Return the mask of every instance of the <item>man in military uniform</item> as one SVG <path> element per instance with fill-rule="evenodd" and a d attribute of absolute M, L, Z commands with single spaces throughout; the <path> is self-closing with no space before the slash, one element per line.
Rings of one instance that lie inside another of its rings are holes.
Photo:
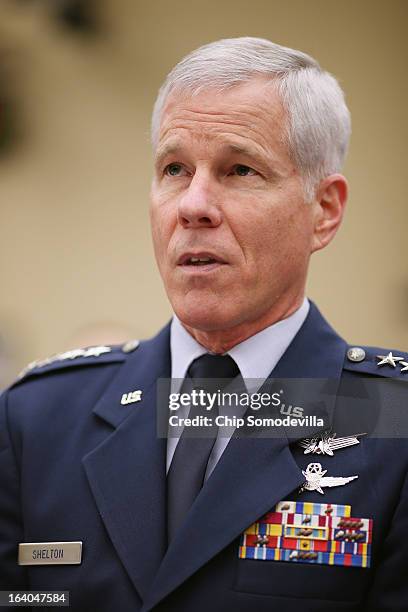
<path fill-rule="evenodd" d="M 153 116 L 154 175 L 151 194 L 151 221 L 156 260 L 175 315 L 170 323 L 151 340 L 117 347 L 93 347 L 65 353 L 30 365 L 0 400 L 0 590 L 70 591 L 71 610 L 106 612 L 139 610 L 216 611 L 397 611 L 408 610 L 408 547 L 407 444 L 403 438 L 374 436 L 379 421 L 389 408 L 399 413 L 406 397 L 408 354 L 376 348 L 348 346 L 325 321 L 314 304 L 304 298 L 309 255 L 330 243 L 342 220 L 348 186 L 341 172 L 350 132 L 349 116 L 339 84 L 309 56 L 259 38 L 221 40 L 198 49 L 175 66 L 160 91 Z M 176 392 L 213 379 L 258 379 L 258 391 L 273 380 L 331 381 L 331 430 L 312 424 L 303 435 L 264 436 L 231 431 L 229 435 L 192 438 L 182 431 L 166 439 L 157 435 L 158 379 L 173 379 Z"/>

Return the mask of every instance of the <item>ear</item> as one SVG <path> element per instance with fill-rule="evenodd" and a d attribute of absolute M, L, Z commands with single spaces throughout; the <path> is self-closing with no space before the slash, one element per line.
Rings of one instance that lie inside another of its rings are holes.
<path fill-rule="evenodd" d="M 340 174 L 333 174 L 322 180 L 318 187 L 313 205 L 315 209 L 315 215 L 314 234 L 312 242 L 312 253 L 321 249 L 328 245 L 334 237 L 342 221 L 348 194 L 348 184 L 344 176 Z"/>

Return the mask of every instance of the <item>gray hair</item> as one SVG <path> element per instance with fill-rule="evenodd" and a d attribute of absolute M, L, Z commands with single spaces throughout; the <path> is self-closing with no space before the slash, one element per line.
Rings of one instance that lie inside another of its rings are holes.
<path fill-rule="evenodd" d="M 316 185 L 325 177 L 341 170 L 347 151 L 351 129 L 350 114 L 346 105 L 343 92 L 337 80 L 330 74 L 322 69 L 315 59 L 302 52 L 276 44 L 266 39 L 250 37 L 243 37 L 220 40 L 200 47 L 185 57 L 171 70 L 160 89 L 154 106 L 152 118 L 152 141 L 154 150 L 157 146 L 162 112 L 168 95 L 175 90 L 195 95 L 204 89 L 213 87 L 222 90 L 244 83 L 258 76 L 269 77 L 276 87 L 288 116 L 286 135 L 289 152 L 293 161 L 303 177 L 306 198 L 312 200 Z"/>

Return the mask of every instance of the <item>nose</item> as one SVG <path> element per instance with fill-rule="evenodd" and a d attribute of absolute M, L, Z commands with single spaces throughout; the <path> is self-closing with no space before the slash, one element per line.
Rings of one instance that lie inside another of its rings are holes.
<path fill-rule="evenodd" d="M 217 203 L 216 186 L 210 176 L 196 171 L 188 187 L 180 199 L 178 209 L 178 222 L 185 228 L 208 228 L 217 227 L 221 222 L 222 217 L 220 209 Z"/>

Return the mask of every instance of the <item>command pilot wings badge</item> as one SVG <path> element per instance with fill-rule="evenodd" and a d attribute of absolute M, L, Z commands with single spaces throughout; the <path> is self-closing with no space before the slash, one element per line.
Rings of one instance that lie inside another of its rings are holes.
<path fill-rule="evenodd" d="M 333 456 L 335 450 L 358 444 L 359 444 L 358 438 L 367 434 L 363 433 L 357 434 L 350 436 L 336 438 L 336 433 L 326 431 L 317 436 L 299 441 L 300 446 L 305 449 L 303 454 L 326 454 L 330 456 Z"/>
<path fill-rule="evenodd" d="M 357 475 L 348 477 L 326 477 L 327 470 L 323 470 L 321 463 L 310 463 L 302 473 L 306 479 L 299 492 L 300 493 L 306 490 L 309 491 L 317 491 L 322 494 L 324 494 L 323 487 L 331 487 L 342 486 L 359 477 Z"/>

